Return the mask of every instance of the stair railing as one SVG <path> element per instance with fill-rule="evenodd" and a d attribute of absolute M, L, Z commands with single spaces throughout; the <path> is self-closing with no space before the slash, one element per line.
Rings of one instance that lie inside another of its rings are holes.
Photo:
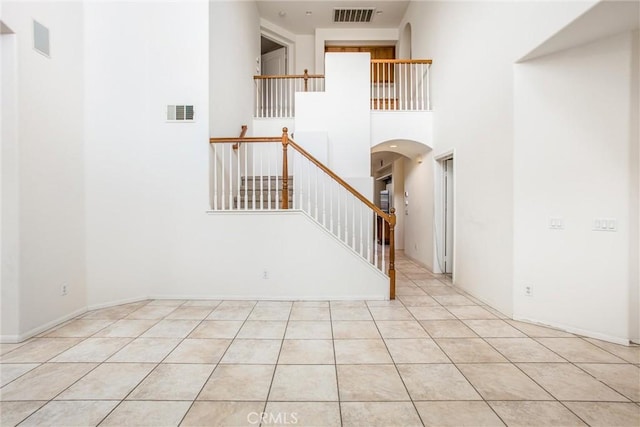
<path fill-rule="evenodd" d="M 282 137 L 209 138 L 212 149 L 212 197 L 211 206 L 213 211 L 271 211 L 295 209 L 304 212 L 360 256 L 389 277 L 390 289 L 390 299 L 395 299 L 395 227 L 396 223 L 395 208 L 388 213 L 383 211 L 289 137 L 287 128 L 283 128 Z"/>
<path fill-rule="evenodd" d="M 429 73 L 432 60 L 407 60 L 385 59 L 371 59 L 371 110 L 409 111 L 431 111 Z"/>
<path fill-rule="evenodd" d="M 254 117 L 261 118 L 289 118 L 295 116 L 295 92 L 319 92 L 324 91 L 324 75 L 312 75 L 305 69 L 303 75 L 258 75 L 254 76 L 255 89 L 255 106 Z"/>

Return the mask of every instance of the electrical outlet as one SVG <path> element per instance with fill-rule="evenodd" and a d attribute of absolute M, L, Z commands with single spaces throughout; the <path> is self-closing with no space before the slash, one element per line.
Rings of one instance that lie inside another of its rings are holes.
<path fill-rule="evenodd" d="M 524 290 L 525 296 L 529 296 L 529 297 L 533 296 L 533 285 L 529 284 L 527 284 L 526 286 L 525 284 Z"/>
<path fill-rule="evenodd" d="M 63 283 L 61 286 L 61 296 L 66 296 L 68 293 L 68 285 L 67 283 Z"/>
<path fill-rule="evenodd" d="M 595 218 L 593 222 L 593 226 L 592 231 L 603 231 L 616 232 L 618 227 L 617 223 L 617 219 L 607 218 Z"/>
<path fill-rule="evenodd" d="M 265 279 L 269 279 L 269 274 L 268 270 L 264 269 L 263 272 L 263 277 L 261 278 Z"/>

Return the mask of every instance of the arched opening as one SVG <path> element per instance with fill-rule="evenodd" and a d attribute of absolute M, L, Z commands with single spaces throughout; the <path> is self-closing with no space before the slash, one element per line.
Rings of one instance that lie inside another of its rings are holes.
<path fill-rule="evenodd" d="M 398 59 L 412 59 L 412 33 L 411 24 L 407 23 L 404 27 L 400 39 L 400 43 L 398 55 Z"/>

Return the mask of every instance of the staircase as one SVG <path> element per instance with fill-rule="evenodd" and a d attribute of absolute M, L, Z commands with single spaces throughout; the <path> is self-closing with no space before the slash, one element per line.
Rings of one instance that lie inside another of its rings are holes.
<path fill-rule="evenodd" d="M 234 198 L 234 209 L 263 210 L 281 209 L 282 204 L 283 186 L 282 176 L 242 176 L 239 192 Z M 288 176 L 289 200 L 293 199 L 293 176 Z"/>

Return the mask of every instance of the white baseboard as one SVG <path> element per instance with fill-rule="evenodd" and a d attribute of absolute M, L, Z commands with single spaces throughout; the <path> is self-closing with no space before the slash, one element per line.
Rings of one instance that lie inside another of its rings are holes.
<path fill-rule="evenodd" d="M 32 329 L 29 331 L 19 335 L 4 335 L 0 336 L 0 343 L 18 343 L 24 341 L 37 335 L 58 325 L 74 318 L 88 311 L 86 307 L 81 308 L 73 312 L 51 321 Z"/>
<path fill-rule="evenodd" d="M 346 297 L 342 296 L 337 296 L 315 295 L 302 297 L 298 296 L 280 296 L 264 295 L 260 296 L 232 295 L 164 295 L 161 294 L 152 296 L 147 299 L 163 300 L 172 299 L 199 300 L 250 300 L 273 301 L 329 301 L 327 300 L 342 301 L 365 300 L 371 301 L 388 300 L 388 295 L 369 295 L 365 296 L 359 295 Z"/>
<path fill-rule="evenodd" d="M 143 296 L 138 297 L 130 298 L 103 303 L 95 304 L 88 306 L 88 311 L 96 310 L 99 309 L 108 308 L 116 306 L 143 301 L 150 299 L 150 298 Z"/>
<path fill-rule="evenodd" d="M 600 340 L 622 345 L 629 345 L 630 341 L 627 339 L 606 334 L 586 330 L 565 325 L 545 322 L 533 319 L 517 316 L 514 315 L 513 320 L 526 322 L 545 327 L 549 327 L 581 336 Z"/>

